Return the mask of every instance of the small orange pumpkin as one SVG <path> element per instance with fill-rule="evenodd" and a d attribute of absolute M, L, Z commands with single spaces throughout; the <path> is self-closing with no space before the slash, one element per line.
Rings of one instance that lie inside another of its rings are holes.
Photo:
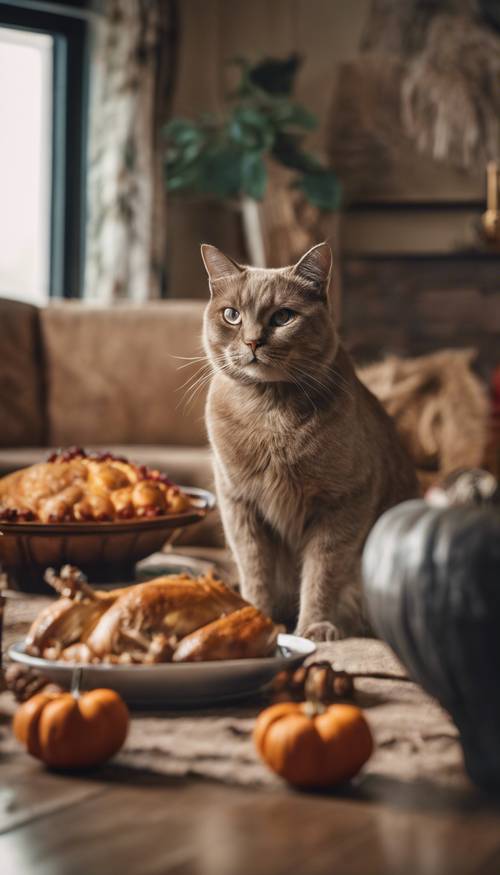
<path fill-rule="evenodd" d="M 54 768 L 82 768 L 95 766 L 103 763 L 116 753 L 124 743 L 128 731 L 129 717 L 127 706 L 117 693 L 109 689 L 96 689 L 79 695 L 67 692 L 59 693 L 39 693 L 21 705 L 14 716 L 13 727 L 15 736 L 27 749 L 30 754 Z"/>
<path fill-rule="evenodd" d="M 311 702 L 300 703 L 284 702 L 269 707 L 258 716 L 254 731 L 254 742 L 261 757 L 272 770 L 292 784 L 301 787 L 327 787 L 348 780 L 354 776 L 369 758 L 373 750 L 373 738 L 367 722 L 359 708 L 346 704 L 335 704 L 326 708 Z"/>

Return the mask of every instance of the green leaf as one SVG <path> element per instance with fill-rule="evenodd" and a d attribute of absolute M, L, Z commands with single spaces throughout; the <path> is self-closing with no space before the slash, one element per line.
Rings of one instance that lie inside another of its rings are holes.
<path fill-rule="evenodd" d="M 296 54 L 292 54 L 286 59 L 266 58 L 261 62 L 251 67 L 247 72 L 248 79 L 251 83 L 269 94 L 289 96 L 292 93 L 295 77 L 301 63 L 300 57 Z"/>
<path fill-rule="evenodd" d="M 295 169 L 304 172 L 314 172 L 323 170 L 321 163 L 315 156 L 304 151 L 301 147 L 302 137 L 295 134 L 286 133 L 281 131 L 277 133 L 272 150 L 272 155 L 278 162 L 291 169 Z"/>
<path fill-rule="evenodd" d="M 275 134 L 273 125 L 265 114 L 257 110 L 250 107 L 238 107 L 234 111 L 230 119 L 228 127 L 228 134 L 231 139 L 245 150 L 253 151 L 262 150 L 269 150 L 273 143 Z"/>
<path fill-rule="evenodd" d="M 241 98 L 247 98 L 255 92 L 255 88 L 249 80 L 249 72 L 251 68 L 249 61 L 242 57 L 238 56 L 229 59 L 226 61 L 227 65 L 240 67 L 241 77 L 234 91 L 229 93 L 227 97 L 232 99 Z"/>
<path fill-rule="evenodd" d="M 340 184 L 335 174 L 331 171 L 326 169 L 320 172 L 306 173 L 295 182 L 295 186 L 304 192 L 304 194 L 311 204 L 319 209 L 327 211 L 334 211 L 339 208 L 341 200 L 341 189 Z"/>
<path fill-rule="evenodd" d="M 316 116 L 301 105 L 287 101 L 279 104 L 272 112 L 273 120 L 282 126 L 287 127 L 299 127 L 308 130 L 312 130 L 318 127 L 318 120 Z"/>
<path fill-rule="evenodd" d="M 167 169 L 167 176 L 166 187 L 168 191 L 172 192 L 186 190 L 190 188 L 189 181 L 185 177 L 181 176 L 174 176 L 169 174 Z"/>
<path fill-rule="evenodd" d="M 218 146 L 216 151 L 214 146 L 212 151 L 204 154 L 202 167 L 200 173 L 200 190 L 223 198 L 237 196 L 242 188 L 242 162 L 241 153 L 232 146 Z"/>
<path fill-rule="evenodd" d="M 300 60 L 296 54 L 285 59 L 267 58 L 252 66 L 245 58 L 232 59 L 240 71 L 240 80 L 234 96 L 236 100 L 225 114 L 204 112 L 192 120 L 179 117 L 170 120 L 163 130 L 166 139 L 165 158 L 166 184 L 169 191 L 208 193 L 224 199 L 244 194 L 256 199 L 263 198 L 267 183 L 267 160 L 269 156 L 279 163 L 297 172 L 296 186 L 300 187 L 310 202 L 322 209 L 336 209 L 340 200 L 340 187 L 334 173 L 323 166 L 319 159 L 302 148 L 305 134 L 317 126 L 317 117 L 290 97 Z"/>
<path fill-rule="evenodd" d="M 167 166 L 166 173 L 166 184 L 167 190 L 172 192 L 179 191 L 185 191 L 196 190 L 197 186 L 197 174 L 194 170 L 175 173 L 171 172 Z"/>
<path fill-rule="evenodd" d="M 242 182 L 242 188 L 245 194 L 256 200 L 261 200 L 264 194 L 267 183 L 267 170 L 264 161 L 259 153 L 249 153 L 243 156 L 241 164 Z"/>
<path fill-rule="evenodd" d="M 184 149 L 182 155 L 184 163 L 188 164 L 192 162 L 197 159 L 201 152 L 204 144 L 202 140 L 198 141 L 194 141 L 187 144 Z"/>
<path fill-rule="evenodd" d="M 200 143 L 203 139 L 203 133 L 197 125 L 193 122 L 179 118 L 170 121 L 164 128 L 164 133 L 168 141 L 174 142 L 179 145 L 195 143 Z"/>

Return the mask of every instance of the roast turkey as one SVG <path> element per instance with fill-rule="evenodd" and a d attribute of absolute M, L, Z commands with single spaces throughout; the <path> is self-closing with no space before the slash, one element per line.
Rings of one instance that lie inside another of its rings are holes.
<path fill-rule="evenodd" d="M 41 612 L 30 628 L 25 644 L 26 652 L 46 658 L 80 663 L 99 662 L 134 663 L 163 662 L 173 660 L 177 662 L 267 656 L 276 648 L 277 629 L 272 622 L 212 574 L 193 578 L 186 574 L 162 576 L 147 582 L 108 592 L 91 589 L 82 573 L 70 566 L 65 566 L 58 575 L 50 569 L 45 578 L 60 594 L 60 598 Z"/>

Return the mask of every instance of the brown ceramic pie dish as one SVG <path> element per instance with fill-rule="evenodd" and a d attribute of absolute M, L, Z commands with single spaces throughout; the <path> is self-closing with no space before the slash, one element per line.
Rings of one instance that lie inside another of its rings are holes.
<path fill-rule="evenodd" d="M 49 592 L 42 579 L 47 566 L 59 567 L 67 563 L 79 566 L 91 581 L 102 582 L 129 579 L 132 575 L 133 567 L 137 561 L 158 550 L 173 539 L 177 530 L 201 521 L 216 503 L 213 494 L 205 490 L 188 487 L 179 487 L 189 499 L 189 508 L 178 513 L 131 519 L 119 519 L 111 521 L 74 521 L 51 523 L 35 521 L 9 522 L 0 520 L 0 561 L 3 571 L 7 573 L 10 586 L 26 592 Z"/>

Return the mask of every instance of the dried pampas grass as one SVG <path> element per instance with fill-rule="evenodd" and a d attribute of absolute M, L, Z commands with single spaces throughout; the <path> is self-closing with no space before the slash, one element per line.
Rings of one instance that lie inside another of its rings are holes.
<path fill-rule="evenodd" d="M 401 93 L 403 122 L 410 136 L 414 138 L 420 150 L 429 152 L 437 159 L 445 159 L 464 167 L 500 157 L 500 39 L 494 31 L 482 26 L 469 16 L 442 13 L 435 16 L 429 25 L 424 48 L 409 64 L 403 79 Z"/>

